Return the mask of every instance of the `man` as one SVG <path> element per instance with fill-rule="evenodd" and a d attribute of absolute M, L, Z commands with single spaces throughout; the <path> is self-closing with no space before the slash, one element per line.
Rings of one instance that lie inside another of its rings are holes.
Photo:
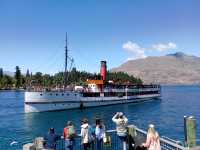
<path fill-rule="evenodd" d="M 74 139 L 76 135 L 75 129 L 72 122 L 70 121 L 68 121 L 67 124 L 68 125 L 64 128 L 63 135 L 65 139 L 65 150 L 73 150 L 73 148 L 75 144 L 74 145 L 75 140 Z"/>
<path fill-rule="evenodd" d="M 116 128 L 118 137 L 119 137 L 123 144 L 123 150 L 126 149 L 126 145 L 127 133 L 127 129 L 128 119 L 124 116 L 122 112 L 118 112 L 113 116 L 112 120 L 115 124 L 116 122 Z"/>

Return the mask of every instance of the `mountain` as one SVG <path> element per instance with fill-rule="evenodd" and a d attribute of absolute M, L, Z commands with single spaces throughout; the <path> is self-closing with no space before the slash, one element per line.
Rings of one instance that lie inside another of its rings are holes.
<path fill-rule="evenodd" d="M 165 56 L 153 57 L 148 57 L 143 59 L 139 59 L 133 60 L 128 61 L 116 68 L 111 69 L 112 72 L 117 72 L 121 71 L 126 72 L 130 75 L 135 75 L 133 76 L 139 77 L 146 83 L 172 84 L 200 84 L 200 57 L 193 56 L 185 54 L 181 52 L 178 52 L 174 54 L 169 54 Z"/>

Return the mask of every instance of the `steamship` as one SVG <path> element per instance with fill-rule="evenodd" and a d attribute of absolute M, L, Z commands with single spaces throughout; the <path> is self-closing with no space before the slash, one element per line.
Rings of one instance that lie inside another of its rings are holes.
<path fill-rule="evenodd" d="M 36 112 L 53 111 L 58 110 L 73 109 L 77 108 L 81 109 L 91 107 L 110 105 L 119 104 L 131 103 L 135 103 L 152 100 L 161 98 L 161 89 L 160 85 L 117 85 L 110 81 L 107 83 L 105 82 L 106 78 L 106 74 L 107 70 L 106 61 L 101 61 L 101 66 L 100 70 L 101 80 L 87 80 L 87 87 L 80 86 L 76 86 L 72 89 L 69 90 L 66 85 L 67 81 L 67 68 L 68 50 L 66 44 L 65 53 L 65 60 L 64 87 L 63 89 L 55 90 L 34 89 L 33 87 L 28 88 L 28 89 L 25 93 L 25 101 L 24 103 L 25 113 Z"/>

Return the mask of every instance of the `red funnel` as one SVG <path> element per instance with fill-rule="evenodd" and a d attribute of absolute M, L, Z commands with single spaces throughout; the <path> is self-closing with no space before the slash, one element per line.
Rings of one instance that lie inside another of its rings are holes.
<path fill-rule="evenodd" d="M 100 69 L 101 79 L 105 81 L 106 80 L 106 76 L 107 70 L 106 61 L 101 61 L 101 68 Z"/>

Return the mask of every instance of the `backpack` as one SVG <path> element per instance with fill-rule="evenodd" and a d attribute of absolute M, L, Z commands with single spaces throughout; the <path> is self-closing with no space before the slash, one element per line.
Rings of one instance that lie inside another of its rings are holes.
<path fill-rule="evenodd" d="M 69 127 L 65 127 L 64 130 L 64 137 L 67 138 L 74 138 L 75 136 L 75 131 L 74 126 L 67 126 Z"/>
<path fill-rule="evenodd" d="M 88 141 L 90 142 L 94 141 L 95 137 L 95 132 L 94 128 L 93 128 L 90 126 L 89 125 L 87 129 L 88 135 Z"/>
<path fill-rule="evenodd" d="M 70 136 L 74 136 L 75 135 L 75 131 L 74 126 L 69 126 L 68 129 L 68 135 Z"/>

